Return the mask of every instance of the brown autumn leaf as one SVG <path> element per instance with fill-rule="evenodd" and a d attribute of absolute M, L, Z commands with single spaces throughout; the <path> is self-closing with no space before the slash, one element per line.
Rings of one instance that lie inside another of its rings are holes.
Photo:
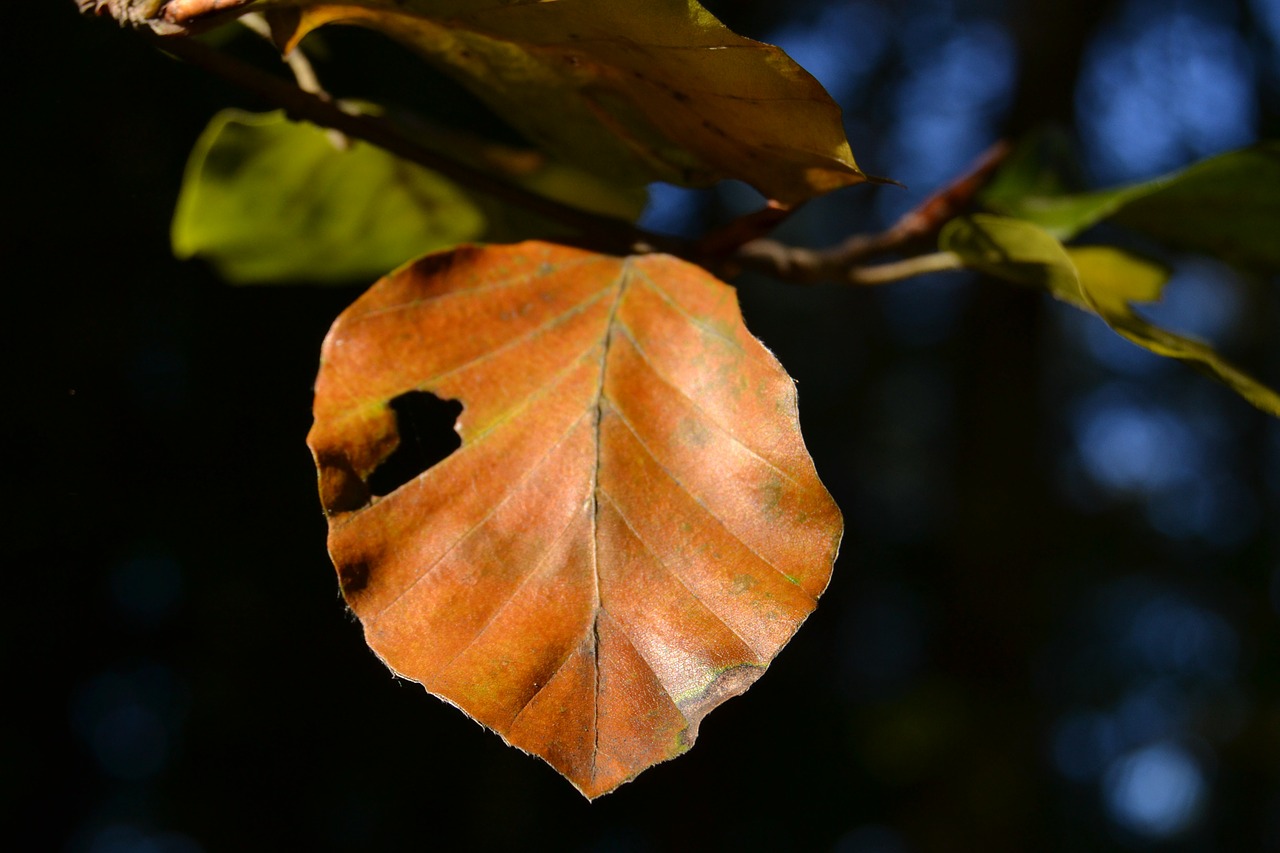
<path fill-rule="evenodd" d="M 370 647 L 392 668 L 499 733 L 509 743 L 545 759 L 589 798 L 607 793 L 648 767 L 688 750 L 706 713 L 753 684 L 812 609 L 828 581 L 841 533 L 840 513 L 819 481 L 799 433 L 793 381 L 743 324 L 733 290 L 697 267 L 667 256 L 613 257 L 532 241 L 515 246 L 467 247 L 422 258 L 381 280 L 338 318 L 325 341 L 309 441 L 319 469 L 321 497 L 330 522 L 329 546 L 346 600 L 362 621 Z M 411 391 L 427 391 L 465 406 L 456 426 L 463 443 L 452 455 L 382 498 L 371 494 L 367 482 L 399 442 L 392 400 Z"/>
<path fill-rule="evenodd" d="M 702 187 L 726 178 L 742 180 L 772 199 L 789 204 L 869 179 L 856 164 L 844 132 L 840 108 L 814 78 L 777 47 L 738 36 L 695 0 L 558 0 L 546 3 L 523 0 L 167 0 L 78 0 L 84 6 L 95 2 L 123 21 L 147 24 L 164 33 L 205 26 L 249 11 L 265 11 L 284 50 L 292 50 L 309 32 L 334 23 L 375 29 L 403 43 L 468 88 L 537 145 L 561 160 L 623 184 L 642 184 L 657 180 Z M 118 2 L 143 7 L 117 11 Z"/>

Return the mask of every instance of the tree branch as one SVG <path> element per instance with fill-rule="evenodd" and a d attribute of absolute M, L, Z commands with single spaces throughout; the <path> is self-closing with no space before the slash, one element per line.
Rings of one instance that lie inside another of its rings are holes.
<path fill-rule="evenodd" d="M 322 86 L 314 69 L 301 47 L 296 47 L 283 55 L 282 59 L 289 66 L 299 89 L 332 103 L 332 98 Z M 270 24 L 262 14 L 254 12 L 242 15 L 238 20 L 240 24 L 274 45 Z M 337 150 L 344 151 L 350 149 L 351 139 L 338 130 L 329 128 L 326 133 L 330 142 Z"/>
<path fill-rule="evenodd" d="M 445 156 L 413 140 L 394 123 L 377 116 L 349 112 L 336 103 L 306 91 L 294 84 L 228 56 L 198 41 L 184 37 L 159 37 L 142 30 L 141 35 L 163 51 L 218 76 L 284 110 L 292 118 L 305 120 L 377 146 L 403 158 L 443 174 L 462 185 L 501 201 L 517 205 L 575 229 L 595 247 L 623 253 L 666 252 L 684 256 L 687 252 L 686 241 L 641 229 L 624 220 L 588 212 L 531 192 L 482 170 Z"/>
<path fill-rule="evenodd" d="M 877 285 L 895 282 L 934 272 L 958 270 L 964 268 L 963 259 L 954 253 L 945 251 L 915 256 L 899 261 L 867 266 L 856 266 L 849 269 L 846 274 L 846 280 L 853 284 L 864 285 Z"/>
<path fill-rule="evenodd" d="M 1003 143 L 993 148 L 966 174 L 924 202 L 882 233 L 853 235 L 838 245 L 824 249 L 797 247 L 755 236 L 785 218 L 785 208 L 751 214 L 712 233 L 717 239 L 696 243 L 644 229 L 622 219 L 597 214 L 541 196 L 483 170 L 441 154 L 411 138 L 398 124 L 380 117 L 350 111 L 324 94 L 274 76 L 182 35 L 161 37 L 143 30 L 141 34 L 164 52 L 214 74 L 280 108 L 291 116 L 366 142 L 446 176 L 469 189 L 538 214 L 578 231 L 580 244 L 596 250 L 625 254 L 668 253 L 716 270 L 728 278 L 746 270 L 754 270 L 788 282 L 838 281 L 859 285 L 878 285 L 930 272 L 961 268 L 960 258 L 950 253 L 929 253 L 930 241 L 942 224 L 966 207 L 1009 151 Z M 865 261 L 891 253 L 913 256 L 896 262 L 867 266 Z"/>
<path fill-rule="evenodd" d="M 891 253 L 912 255 L 931 250 L 938 232 L 946 222 L 965 211 L 1011 151 L 1011 145 L 1001 140 L 984 152 L 967 171 L 905 214 L 889 228 L 880 233 L 854 235 L 837 245 L 819 250 L 792 247 L 770 239 L 752 240 L 739 247 L 732 257 L 733 264 L 780 278 L 801 283 L 835 280 L 863 284 L 881 284 L 879 273 L 867 273 L 875 268 L 861 266 L 865 261 Z"/>

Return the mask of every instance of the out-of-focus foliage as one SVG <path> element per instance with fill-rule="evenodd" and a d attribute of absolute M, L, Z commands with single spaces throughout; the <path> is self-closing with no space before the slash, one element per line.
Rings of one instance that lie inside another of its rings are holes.
<path fill-rule="evenodd" d="M 173 252 L 180 258 L 199 256 L 212 262 L 227 280 L 238 283 L 346 283 L 372 280 L 416 256 L 476 239 L 500 240 L 559 233 L 564 228 L 466 191 L 445 177 L 366 143 L 345 140 L 309 124 L 289 121 L 279 112 L 258 115 L 231 109 L 215 116 L 192 150 L 172 225 Z M 646 195 L 641 188 L 618 188 L 580 170 L 552 162 L 536 152 L 513 149 L 442 128 L 422 129 L 424 144 L 476 166 L 486 168 L 542 196 L 569 201 L 587 210 L 631 220 L 640 214 Z"/>
<path fill-rule="evenodd" d="M 1277 237 L 1277 224 L 1280 220 L 1280 141 L 1267 141 L 1247 149 L 1224 154 L 1163 177 L 1133 185 L 1079 194 L 1045 193 L 1043 188 L 1061 184 L 1043 171 L 1035 159 L 1035 146 L 1027 146 L 984 194 L 983 200 L 988 209 L 1034 222 L 1061 240 L 1069 240 L 1097 223 L 1109 220 L 1153 237 L 1175 248 L 1209 253 L 1246 268 L 1280 273 L 1280 241 Z"/>
<path fill-rule="evenodd" d="M 331 135 L 313 125 L 290 122 L 279 112 L 262 115 L 227 110 L 214 118 L 193 149 L 172 225 L 172 244 L 178 258 L 201 256 L 211 261 L 228 280 L 240 283 L 275 282 L 344 282 L 375 277 L 419 254 L 480 236 L 485 222 L 480 210 L 450 181 L 366 143 L 352 142 L 349 150 L 339 150 Z"/>
<path fill-rule="evenodd" d="M 1228 362 L 1208 344 L 1162 329 L 1143 319 L 1131 307 L 1131 303 L 1157 301 L 1168 273 L 1159 266 L 1112 247 L 1085 247 L 1067 250 L 1051 233 L 1026 220 L 977 214 L 952 220 L 938 237 L 941 249 L 958 254 L 967 266 L 1006 280 L 1042 287 L 1059 299 L 1096 314 L 1122 337 L 1159 355 L 1186 362 L 1223 382 L 1262 410 L 1280 417 L 1280 395 Z"/>

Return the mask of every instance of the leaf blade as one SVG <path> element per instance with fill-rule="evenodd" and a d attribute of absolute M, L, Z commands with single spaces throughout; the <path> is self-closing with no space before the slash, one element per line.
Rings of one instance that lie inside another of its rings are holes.
<path fill-rule="evenodd" d="M 955 219 L 940 232 L 940 248 L 957 253 L 967 266 L 1007 280 L 1042 287 L 1059 299 L 1100 317 L 1115 333 L 1153 353 L 1181 361 L 1223 383 L 1261 410 L 1280 418 L 1280 394 L 1232 364 L 1204 342 L 1157 327 L 1132 311 L 1131 302 L 1157 300 L 1168 273 L 1161 267 L 1110 247 L 1066 248 L 1042 228 L 1024 220 L 981 214 Z"/>
<path fill-rule="evenodd" d="M 519 238 L 562 236 L 573 229 L 462 188 L 444 176 L 359 141 L 350 148 L 335 147 L 329 133 L 311 124 L 289 120 L 283 112 L 251 113 L 233 109 L 220 112 L 209 122 L 190 154 L 171 227 L 171 246 L 177 258 L 203 257 L 227 280 L 239 284 L 346 283 L 374 278 L 427 251 L 438 251 L 478 238 L 496 242 Z M 596 213 L 634 221 L 642 211 L 647 198 L 644 189 L 622 187 L 534 152 L 503 146 L 448 128 L 423 126 L 423 145 L 465 164 L 496 173 L 531 192 Z"/>
<path fill-rule="evenodd" d="M 171 241 L 177 258 L 204 257 L 212 262 L 224 278 L 237 283 L 296 282 L 344 283 L 376 276 L 424 252 L 447 247 L 479 236 L 486 224 L 480 211 L 451 181 L 360 141 L 347 151 L 336 150 L 323 130 L 307 124 L 288 121 L 281 110 L 261 115 L 226 109 L 212 119 L 191 153 L 171 228 Z"/>
<path fill-rule="evenodd" d="M 985 202 L 993 211 L 1033 222 L 1064 242 L 1105 219 L 1148 234 L 1173 247 L 1216 255 L 1245 268 L 1267 272 L 1280 271 L 1280 243 L 1274 236 L 1280 228 L 1280 141 L 1269 141 L 1202 161 L 1177 172 L 1147 182 L 1080 194 L 1021 195 L 1011 190 L 988 197 Z"/>
<path fill-rule="evenodd" d="M 813 78 L 777 48 L 733 34 L 695 0 L 658 0 L 639 6 L 626 0 L 558 0 L 554 3 L 462 2 L 455 0 L 368 0 L 360 5 L 307 0 L 265 0 L 248 7 L 293 11 L 279 26 L 282 42 L 290 48 L 308 33 L 330 23 L 354 24 L 379 30 L 402 41 L 461 82 L 527 136 L 564 162 L 579 164 L 596 173 L 638 183 L 660 180 L 700 187 L 725 178 L 741 179 L 780 202 L 792 203 L 867 179 L 855 163 L 842 128 L 839 107 Z"/>
<path fill-rule="evenodd" d="M 798 432 L 793 383 L 744 327 L 731 289 L 697 268 L 668 257 L 610 258 L 538 242 L 433 255 L 384 279 L 339 318 L 327 341 L 317 388 L 315 425 L 309 438 L 320 472 L 322 498 L 331 521 L 330 548 L 348 601 L 365 624 L 367 641 L 389 666 L 451 702 L 516 745 L 546 760 L 591 798 L 691 746 L 704 714 L 753 683 L 811 610 L 828 579 L 840 536 L 839 513 L 818 480 Z M 398 440 L 385 403 L 411 388 L 463 401 L 460 450 L 390 495 L 374 500 L 364 482 Z M 466 316 L 468 334 L 450 337 Z"/>

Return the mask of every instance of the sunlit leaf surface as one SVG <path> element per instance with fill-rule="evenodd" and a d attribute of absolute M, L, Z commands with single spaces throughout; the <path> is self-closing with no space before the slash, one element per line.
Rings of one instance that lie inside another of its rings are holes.
<path fill-rule="evenodd" d="M 817 478 L 798 429 L 794 384 L 773 357 L 745 330 L 733 290 L 701 269 L 666 256 L 615 258 L 538 242 L 508 247 L 466 248 L 425 258 L 380 281 L 337 320 L 324 345 L 310 443 L 319 468 L 321 497 L 330 521 L 329 545 L 346 599 L 364 625 L 368 643 L 387 664 L 559 770 L 589 798 L 606 793 L 650 766 L 689 749 L 705 714 L 755 681 L 812 609 L 826 585 L 841 535 L 840 514 Z M 369 480 L 401 441 L 390 402 L 414 390 L 462 402 L 459 450 L 388 495 L 371 494 Z"/>

